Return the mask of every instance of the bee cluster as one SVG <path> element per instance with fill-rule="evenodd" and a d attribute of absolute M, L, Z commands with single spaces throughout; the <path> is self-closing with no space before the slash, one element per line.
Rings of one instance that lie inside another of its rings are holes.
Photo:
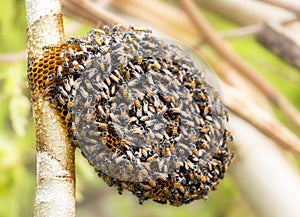
<path fill-rule="evenodd" d="M 178 46 L 166 43 L 153 35 L 151 30 L 131 26 L 124 30 L 117 26 L 111 27 L 106 26 L 102 29 L 94 29 L 84 37 L 73 37 L 61 45 L 45 47 L 43 57 L 31 64 L 28 73 L 31 90 L 41 93 L 55 110 L 73 143 L 79 147 L 85 157 L 109 186 L 116 186 L 120 194 L 125 189 L 137 196 L 141 204 L 148 199 L 177 206 L 199 199 L 206 199 L 209 191 L 215 190 L 233 159 L 233 154 L 227 146 L 231 136 L 225 125 L 228 115 L 218 92 L 205 81 L 205 71 L 196 68 L 189 57 L 182 55 Z"/>

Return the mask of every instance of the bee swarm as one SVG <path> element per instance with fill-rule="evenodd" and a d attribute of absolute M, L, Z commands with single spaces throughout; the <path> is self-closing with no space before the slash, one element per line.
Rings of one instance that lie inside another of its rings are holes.
<path fill-rule="evenodd" d="M 190 58 L 181 54 L 178 46 L 166 43 L 153 35 L 151 30 L 131 26 L 124 30 L 117 26 L 111 27 L 106 26 L 102 29 L 93 29 L 84 37 L 72 37 L 63 44 L 45 47 L 43 56 L 29 66 L 29 84 L 33 92 L 42 94 L 59 118 L 71 141 L 80 148 L 84 156 L 108 185 L 117 187 L 120 194 L 125 189 L 137 196 L 141 204 L 148 199 L 177 206 L 199 199 L 206 199 L 209 192 L 216 189 L 233 159 L 233 154 L 228 147 L 228 143 L 231 138 L 230 131 L 226 129 L 225 123 L 228 117 L 228 113 L 217 91 L 205 81 L 205 72 L 196 68 Z"/>

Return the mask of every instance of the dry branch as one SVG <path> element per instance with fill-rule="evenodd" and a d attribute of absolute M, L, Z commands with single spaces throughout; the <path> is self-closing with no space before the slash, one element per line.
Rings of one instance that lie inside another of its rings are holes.
<path fill-rule="evenodd" d="M 300 69 L 300 41 L 298 35 L 290 31 L 277 23 L 270 22 L 265 24 L 264 28 L 256 35 L 257 40 L 273 52 L 279 56 L 284 60 L 299 69 Z"/>
<path fill-rule="evenodd" d="M 66 134 L 53 111 L 49 106 L 48 102 L 44 100 L 41 93 L 33 87 L 31 87 L 31 100 L 36 130 L 37 169 L 36 184 L 36 192 L 34 217 L 50 216 L 61 217 L 70 216 L 75 216 L 75 185 L 74 162 L 74 147 L 68 142 Z M 28 41 L 28 62 L 29 66 L 40 57 L 43 51 L 42 47 L 49 44 L 56 44 L 62 42 L 63 38 L 63 32 L 61 6 L 60 0 L 26 0 L 27 27 Z"/>
<path fill-rule="evenodd" d="M 62 0 L 63 6 L 63 10 L 66 15 L 74 19 L 82 22 L 83 21 L 95 26 L 112 25 L 119 24 L 123 24 L 123 20 L 106 10 L 101 7 L 96 7 L 92 2 L 85 0 Z"/>

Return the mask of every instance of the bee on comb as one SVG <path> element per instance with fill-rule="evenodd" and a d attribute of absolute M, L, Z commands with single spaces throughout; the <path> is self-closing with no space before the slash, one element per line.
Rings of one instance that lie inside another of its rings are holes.
<path fill-rule="evenodd" d="M 31 65 L 29 71 L 29 80 L 31 87 L 40 92 L 55 110 L 73 143 L 81 149 L 83 155 L 95 169 L 100 177 L 110 186 L 115 186 L 120 194 L 124 190 L 128 190 L 138 197 L 141 204 L 149 199 L 163 204 L 167 203 L 178 206 L 200 199 L 206 200 L 208 193 L 216 188 L 233 159 L 233 153 L 228 146 L 231 135 L 225 124 L 228 114 L 219 94 L 205 79 L 204 71 L 197 68 L 189 57 L 182 54 L 178 46 L 166 43 L 155 36 L 150 29 L 139 28 L 131 26 L 124 30 L 117 26 L 111 27 L 106 26 L 102 29 L 94 29 L 83 37 L 71 38 L 61 45 L 45 47 L 43 56 Z"/>

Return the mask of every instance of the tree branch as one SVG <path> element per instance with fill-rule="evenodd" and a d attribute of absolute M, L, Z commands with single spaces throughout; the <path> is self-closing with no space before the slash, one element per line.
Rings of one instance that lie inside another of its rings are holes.
<path fill-rule="evenodd" d="M 69 142 L 67 138 L 66 132 L 61 125 L 52 108 L 49 107 L 49 103 L 43 99 L 42 94 L 35 87 L 31 87 L 31 99 L 36 129 L 37 170 L 36 183 L 36 193 L 34 217 L 49 216 L 75 216 L 75 185 L 74 162 L 74 148 Z M 27 27 L 28 43 L 28 68 L 40 57 L 43 52 L 42 47 L 51 44 L 56 44 L 62 42 L 64 37 L 63 30 L 61 7 L 61 2 L 58 0 L 26 0 Z"/>
<path fill-rule="evenodd" d="M 85 0 L 62 0 L 63 4 L 63 10 L 66 15 L 76 20 L 83 21 L 90 23 L 90 24 L 99 26 L 102 25 L 108 25 L 123 24 L 123 20 L 106 10 L 101 7 L 95 7 L 95 6 L 92 2 Z"/>

